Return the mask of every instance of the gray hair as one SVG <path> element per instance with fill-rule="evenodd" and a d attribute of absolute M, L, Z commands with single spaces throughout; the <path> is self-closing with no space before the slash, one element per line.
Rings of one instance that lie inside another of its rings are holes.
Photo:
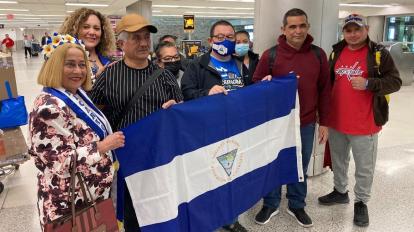
<path fill-rule="evenodd" d="M 127 41 L 129 36 L 129 32 L 123 31 L 118 35 L 118 40 Z"/>

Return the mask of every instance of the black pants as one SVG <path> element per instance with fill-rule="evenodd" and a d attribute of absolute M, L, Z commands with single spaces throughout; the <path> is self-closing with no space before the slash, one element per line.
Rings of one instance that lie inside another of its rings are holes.
<path fill-rule="evenodd" d="M 124 201 L 125 199 L 124 206 L 124 226 L 125 232 L 140 232 L 140 230 L 139 226 L 135 212 L 133 205 L 132 200 L 130 196 L 128 188 L 125 185 Z"/>
<path fill-rule="evenodd" d="M 24 47 L 25 51 L 25 57 L 27 57 L 27 51 L 29 53 L 30 57 L 32 56 L 31 49 L 31 47 Z"/>

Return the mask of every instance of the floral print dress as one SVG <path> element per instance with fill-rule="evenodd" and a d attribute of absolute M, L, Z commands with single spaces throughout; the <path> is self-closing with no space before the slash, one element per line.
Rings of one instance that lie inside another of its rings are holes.
<path fill-rule="evenodd" d="M 81 119 L 60 99 L 48 93 L 42 93 L 35 99 L 33 110 L 30 114 L 29 125 L 29 152 L 34 159 L 36 167 L 39 169 L 38 178 L 38 207 L 41 225 L 43 225 L 62 216 L 71 214 L 71 206 L 69 190 L 70 183 L 71 169 L 75 152 L 77 153 L 77 170 L 83 177 L 95 200 L 107 199 L 109 196 L 114 173 L 112 156 L 111 153 L 100 154 L 97 149 L 97 143 L 100 139 L 98 135 Z M 80 186 L 76 178 L 75 197 L 76 207 L 84 206 L 84 200 L 80 190 Z"/>

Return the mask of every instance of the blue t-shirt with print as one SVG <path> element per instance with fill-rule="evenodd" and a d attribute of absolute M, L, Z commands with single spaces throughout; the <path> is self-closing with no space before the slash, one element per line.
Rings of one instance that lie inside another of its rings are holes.
<path fill-rule="evenodd" d="M 220 61 L 215 58 L 211 55 L 211 61 L 215 68 L 220 74 L 222 79 L 222 83 L 223 87 L 227 90 L 234 90 L 240 88 L 244 86 L 243 80 L 237 66 L 236 61 L 232 59 L 228 61 Z"/>

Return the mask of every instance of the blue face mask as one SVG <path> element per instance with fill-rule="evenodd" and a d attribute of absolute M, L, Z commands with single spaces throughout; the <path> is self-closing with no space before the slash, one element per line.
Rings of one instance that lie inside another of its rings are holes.
<path fill-rule="evenodd" d="M 220 42 L 214 43 L 213 42 L 212 48 L 215 52 L 221 56 L 227 56 L 233 54 L 235 50 L 235 41 L 231 41 L 226 39 L 225 40 Z"/>
<path fill-rule="evenodd" d="M 249 44 L 247 43 L 240 43 L 235 45 L 235 50 L 236 54 L 240 56 L 244 56 L 248 53 L 249 49 Z"/>

